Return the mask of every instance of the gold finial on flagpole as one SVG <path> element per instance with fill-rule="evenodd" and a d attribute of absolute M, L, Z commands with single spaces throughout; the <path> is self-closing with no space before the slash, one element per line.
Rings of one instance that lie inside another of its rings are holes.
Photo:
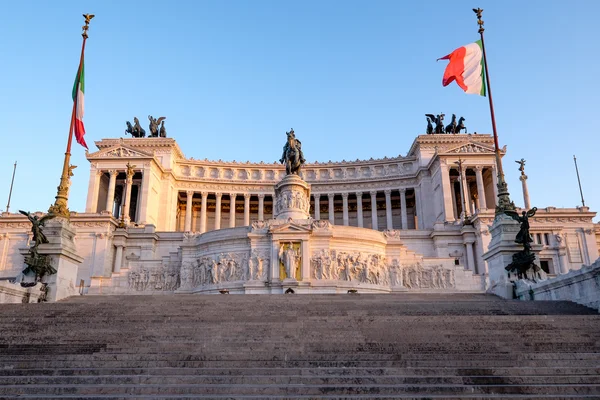
<path fill-rule="evenodd" d="M 70 178 L 73 174 L 74 166 L 71 166 L 70 161 L 71 152 L 70 154 L 74 125 L 77 103 L 77 99 L 74 99 L 73 104 L 69 132 L 68 141 L 64 159 L 62 173 L 59 186 L 57 188 L 57 193 L 54 204 L 50 206 L 49 213 L 68 219 L 70 218 L 70 212 L 68 208 L 68 204 L 69 188 L 71 183 Z M 83 40 L 79 66 L 77 74 L 77 80 L 80 77 L 83 60 L 86 41 L 88 37 L 87 32 L 89 28 L 89 23 L 94 16 L 93 14 L 82 14 L 85 19 L 85 24 L 82 28 L 83 30 L 82 34 Z"/>

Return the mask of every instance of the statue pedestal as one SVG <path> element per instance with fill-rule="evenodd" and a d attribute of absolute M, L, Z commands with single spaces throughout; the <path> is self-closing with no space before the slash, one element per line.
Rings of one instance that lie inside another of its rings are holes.
<path fill-rule="evenodd" d="M 75 230 L 66 219 L 58 217 L 57 218 L 47 221 L 44 228 L 44 233 L 50 243 L 38 245 L 38 253 L 50 257 L 50 264 L 58 271 L 54 274 L 45 276 L 42 281 L 48 284 L 48 292 L 46 300 L 52 302 L 78 294 L 78 287 L 77 283 L 78 267 L 83 261 L 83 257 L 78 255 L 74 242 Z"/>
<path fill-rule="evenodd" d="M 509 280 L 508 273 L 505 268 L 513 261 L 513 254 L 523 250 L 524 247 L 514 242 L 516 236 L 520 229 L 520 224 L 507 215 L 500 214 L 496 216 L 491 228 L 491 240 L 487 252 L 482 255 L 484 260 L 488 265 L 489 276 L 488 279 L 487 292 L 492 293 L 504 298 L 513 299 L 513 283 Z"/>
<path fill-rule="evenodd" d="M 294 220 L 301 219 L 308 219 L 310 216 L 309 212 L 310 208 L 310 185 L 297 175 L 290 174 L 285 176 L 279 183 L 275 185 L 275 201 L 274 218 L 286 220 L 290 218 Z"/>

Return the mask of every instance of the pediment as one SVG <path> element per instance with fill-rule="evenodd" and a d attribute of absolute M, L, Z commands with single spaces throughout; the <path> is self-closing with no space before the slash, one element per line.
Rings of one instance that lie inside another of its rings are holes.
<path fill-rule="evenodd" d="M 271 226 L 270 231 L 272 233 L 310 233 L 311 231 L 310 225 L 301 225 L 291 222 L 275 226 Z"/>
<path fill-rule="evenodd" d="M 494 149 L 475 143 L 466 143 L 459 146 L 444 151 L 444 154 L 469 153 L 494 153 Z"/>
<path fill-rule="evenodd" d="M 152 158 L 153 155 L 145 152 L 122 145 L 117 146 L 113 147 L 89 154 L 87 157 L 88 159 L 97 158 Z"/>

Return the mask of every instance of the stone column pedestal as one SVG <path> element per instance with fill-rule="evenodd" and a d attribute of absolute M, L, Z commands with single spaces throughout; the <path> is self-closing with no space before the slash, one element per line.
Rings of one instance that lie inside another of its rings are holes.
<path fill-rule="evenodd" d="M 43 282 L 48 284 L 48 292 L 46 300 L 52 302 L 78 294 L 78 285 L 77 278 L 79 263 L 80 265 L 84 258 L 78 255 L 73 239 L 76 233 L 75 230 L 66 219 L 59 217 L 46 222 L 44 232 L 49 242 L 50 243 L 38 245 L 38 254 L 49 256 L 51 265 L 57 270 L 56 274 L 48 275 L 43 278 Z"/>
<path fill-rule="evenodd" d="M 286 220 L 291 218 L 292 220 L 305 219 L 310 219 L 310 185 L 297 175 L 286 175 L 275 187 L 275 197 L 274 218 Z"/>
<path fill-rule="evenodd" d="M 520 229 L 520 224 L 508 216 L 503 214 L 496 216 L 490 232 L 492 238 L 487 252 L 483 254 L 483 258 L 488 265 L 489 277 L 487 284 L 487 292 L 492 293 L 504 298 L 513 299 L 513 282 L 509 279 L 508 272 L 504 268 L 513 262 L 513 255 L 523 250 L 523 246 L 514 242 L 516 236 Z M 532 245 L 531 252 L 536 255 L 536 262 L 539 266 L 539 252 L 542 246 L 536 245 Z"/>

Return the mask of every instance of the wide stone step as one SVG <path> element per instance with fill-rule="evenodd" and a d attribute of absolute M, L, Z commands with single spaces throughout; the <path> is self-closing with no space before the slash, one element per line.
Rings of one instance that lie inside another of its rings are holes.
<path fill-rule="evenodd" d="M 179 368 L 175 367 L 123 368 L 61 368 L 1 369 L 1 375 L 6 377 L 15 376 L 64 376 L 133 375 L 164 376 L 176 375 L 185 376 L 190 375 L 233 376 L 272 375 L 280 376 L 287 375 L 310 376 L 383 376 L 387 375 L 396 376 L 498 376 L 509 377 L 532 376 L 593 376 L 600 375 L 600 366 L 592 367 L 559 368 L 553 367 L 535 367 L 481 368 L 477 369 L 436 367 L 424 368 L 378 368 L 366 367 L 292 368 L 256 368 L 250 367 L 228 368 Z"/>
<path fill-rule="evenodd" d="M 385 375 L 381 376 L 335 375 L 316 376 L 292 375 L 270 375 L 200 375 L 196 376 L 186 375 L 147 376 L 133 375 L 88 375 L 66 376 L 51 376 L 37 375 L 0 377 L 0 386 L 13 385 L 103 385 L 160 385 L 219 384 L 242 385 L 246 384 L 265 385 L 334 385 L 338 386 L 349 385 L 470 385 L 570 385 L 578 384 L 589 385 L 600 385 L 600 376 L 581 375 L 561 376 L 454 376 L 450 375 L 428 376 Z"/>
<path fill-rule="evenodd" d="M 570 395 L 586 394 L 600 396 L 600 385 L 587 385 L 583 384 L 571 385 L 566 384 L 554 385 L 549 384 L 535 385 L 452 385 L 412 385 L 408 384 L 386 385 L 364 385 L 360 384 L 330 385 L 285 384 L 281 385 L 233 384 L 180 384 L 140 385 L 133 384 L 105 385 L 43 385 L 31 384 L 26 386 L 20 385 L 8 385 L 0 386 L 0 395 L 14 396 L 21 394 L 50 394 L 54 395 L 73 394 L 83 395 L 104 394 L 154 395 L 169 394 L 227 394 L 233 397 L 239 394 L 268 395 L 312 395 L 316 396 L 334 393 L 338 395 L 353 394 L 396 394 L 401 393 L 415 395 L 497 394 Z"/>

